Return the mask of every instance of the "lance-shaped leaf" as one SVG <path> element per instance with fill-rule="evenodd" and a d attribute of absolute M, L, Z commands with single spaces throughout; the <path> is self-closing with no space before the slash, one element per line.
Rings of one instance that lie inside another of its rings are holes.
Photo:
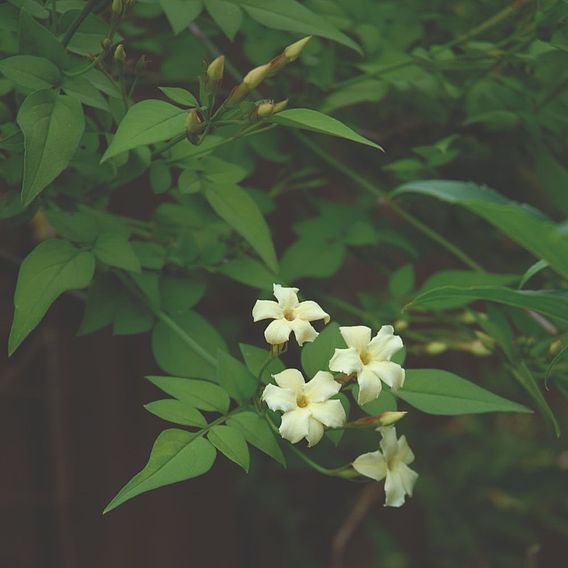
<path fill-rule="evenodd" d="M 66 168 L 76 151 L 84 130 L 84 117 L 81 103 L 71 96 L 58 94 L 50 90 L 41 90 L 31 94 L 25 99 L 18 112 L 17 121 L 23 133 L 25 151 L 22 190 L 22 202 L 27 205 L 51 182 Z"/>
<path fill-rule="evenodd" d="M 95 262 L 93 254 L 87 251 L 80 251 L 69 243 L 62 240 L 47 240 L 36 247 L 25 259 L 20 268 L 14 299 L 15 312 L 9 340 L 9 353 L 12 354 L 29 333 L 34 329 L 44 316 L 52 303 L 64 292 L 68 290 L 84 288 L 89 284 L 94 274 Z"/>
<path fill-rule="evenodd" d="M 212 427 L 207 436 L 211 443 L 228 458 L 242 467 L 248 473 L 250 459 L 249 450 L 245 439 L 242 433 L 238 430 L 230 426 L 222 425 L 217 425 Z"/>
<path fill-rule="evenodd" d="M 209 471 L 215 461 L 216 451 L 212 444 L 198 434 L 178 429 L 167 429 L 160 434 L 153 446 L 149 460 L 146 466 L 126 484 L 105 508 L 104 513 L 111 511 L 126 501 L 140 494 L 162 486 L 168 485 L 196 477 Z"/>
<path fill-rule="evenodd" d="M 416 193 L 433 197 L 454 204 L 463 206 L 486 220 L 536 256 L 547 261 L 551 267 L 564 276 L 568 276 L 568 231 L 563 227 L 555 223 L 539 211 L 528 205 L 513 201 L 487 187 L 468 182 L 445 180 L 411 182 L 399 187 L 390 195 L 394 197 L 407 193 Z"/>
<path fill-rule="evenodd" d="M 342 138 L 382 150 L 381 146 L 362 136 L 335 118 L 314 110 L 301 108 L 298 108 L 281 111 L 270 118 L 271 122 L 279 125 L 307 130 Z"/>
<path fill-rule="evenodd" d="M 60 79 L 60 72 L 56 65 L 47 59 L 41 57 L 25 55 L 15 55 L 17 56 L 8 57 L 0 61 L 0 72 L 17 86 L 33 90 L 46 89 L 56 85 Z"/>
<path fill-rule="evenodd" d="M 185 128 L 185 118 L 187 111 L 164 101 L 148 99 L 132 106 L 122 120 L 114 137 L 102 158 L 101 163 L 116 155 L 139 146 L 146 145 L 170 139 L 183 133 Z"/>

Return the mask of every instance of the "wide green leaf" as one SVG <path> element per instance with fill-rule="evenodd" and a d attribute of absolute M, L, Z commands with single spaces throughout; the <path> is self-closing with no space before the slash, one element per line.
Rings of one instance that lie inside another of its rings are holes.
<path fill-rule="evenodd" d="M 93 251 L 98 259 L 102 262 L 111 266 L 134 272 L 140 272 L 141 268 L 139 260 L 127 238 L 123 234 L 112 232 L 102 232 L 98 237 L 94 246 Z"/>
<path fill-rule="evenodd" d="M 154 329 L 152 337 L 152 347 L 155 358 L 161 368 L 175 376 L 183 376 L 212 379 L 216 377 L 217 371 L 215 364 L 210 360 L 199 353 L 181 339 L 179 335 L 168 325 L 163 322 L 159 322 Z M 226 346 L 222 337 L 208 321 L 200 315 L 188 310 L 185 314 L 171 316 L 173 321 L 208 353 L 215 354 L 218 349 L 226 350 Z"/>
<path fill-rule="evenodd" d="M 220 27 L 226 36 L 231 40 L 233 40 L 242 23 L 242 10 L 233 3 L 225 0 L 204 0 L 204 4 L 207 11 L 216 24 Z"/>
<path fill-rule="evenodd" d="M 164 420 L 178 424 L 183 425 L 204 428 L 207 423 L 202 413 L 193 406 L 184 400 L 168 399 L 164 399 L 151 402 L 145 405 L 144 408 L 153 414 Z"/>
<path fill-rule="evenodd" d="M 245 365 L 225 351 L 219 350 L 218 355 L 218 382 L 229 394 L 233 398 L 241 403 L 253 396 L 258 384 L 256 377 L 249 371 Z"/>
<path fill-rule="evenodd" d="M 145 377 L 156 386 L 171 396 L 183 401 L 188 401 L 195 407 L 205 411 L 213 411 L 222 413 L 226 413 L 229 407 L 230 403 L 229 397 L 224 389 L 217 385 L 206 381 L 188 379 L 177 377 L 150 376 Z"/>
<path fill-rule="evenodd" d="M 412 369 L 406 371 L 406 378 L 403 388 L 393 394 L 424 413 L 439 415 L 455 415 L 494 412 L 533 412 L 525 406 L 494 394 L 450 372 L 436 369 Z"/>
<path fill-rule="evenodd" d="M 441 301 L 454 300 L 462 300 L 468 303 L 479 300 L 489 301 L 539 312 L 568 323 L 568 292 L 564 291 L 548 290 L 533 291 L 523 290 L 518 290 L 502 287 L 483 286 L 467 287 L 447 286 L 427 291 L 419 295 L 410 303 L 409 307 L 419 307 L 437 309 Z"/>
<path fill-rule="evenodd" d="M 568 277 L 568 232 L 562 226 L 555 223 L 539 211 L 528 205 L 519 203 L 506 198 L 490 188 L 469 182 L 442 180 L 412 182 L 398 187 L 390 196 L 394 197 L 408 193 L 416 193 L 433 197 L 454 204 L 463 206 L 486 220 L 536 256 L 545 260 L 560 274 Z"/>
<path fill-rule="evenodd" d="M 286 465 L 285 458 L 272 430 L 264 418 L 251 411 L 245 411 L 230 417 L 226 423 L 231 426 L 240 431 L 248 442 L 271 457 L 284 466 Z"/>
<path fill-rule="evenodd" d="M 0 72 L 17 86 L 33 90 L 47 89 L 57 84 L 60 79 L 60 72 L 56 65 L 47 59 L 41 57 L 25 55 L 15 55 L 17 56 L 8 57 L 0 61 Z"/>
<path fill-rule="evenodd" d="M 68 290 L 84 288 L 88 285 L 94 274 L 95 262 L 93 254 L 87 251 L 80 251 L 69 243 L 62 240 L 47 240 L 40 244 L 25 258 L 20 267 L 14 299 L 15 311 L 9 341 L 9 354 L 13 353 L 29 333 L 34 329 L 44 316 L 52 303 L 64 292 Z"/>
<path fill-rule="evenodd" d="M 245 439 L 241 431 L 230 426 L 222 425 L 216 425 L 211 428 L 207 435 L 210 442 L 228 458 L 243 468 L 247 473 L 249 469 L 250 459 L 249 450 Z"/>
<path fill-rule="evenodd" d="M 323 17 L 313 12 L 295 0 L 230 0 L 231 2 L 239 5 L 256 21 L 269 28 L 309 35 L 314 35 L 330 39 L 351 48 L 360 53 L 360 48 L 353 40 L 338 30 Z"/>
<path fill-rule="evenodd" d="M 181 32 L 202 12 L 203 4 L 201 0 L 160 0 L 160 4 L 175 34 L 179 34 Z"/>
<path fill-rule="evenodd" d="M 18 112 L 17 121 L 23 133 L 25 150 L 22 190 L 22 202 L 27 205 L 51 182 L 66 168 L 76 151 L 83 133 L 85 124 L 81 103 L 76 99 L 67 95 L 62 95 L 50 90 L 41 90 L 33 93 L 26 98 Z"/>
<path fill-rule="evenodd" d="M 377 144 L 359 134 L 335 118 L 314 110 L 301 108 L 283 110 L 271 117 L 269 121 L 283 126 L 308 130 L 349 140 L 381 150 L 383 149 Z"/>
<path fill-rule="evenodd" d="M 185 128 L 185 118 L 187 111 L 164 101 L 149 99 L 135 104 L 130 108 L 120 124 L 116 133 L 102 158 L 101 163 L 116 155 L 139 146 L 146 145 L 170 139 L 183 133 Z"/>
<path fill-rule="evenodd" d="M 336 348 L 346 348 L 345 343 L 339 331 L 339 327 L 337 323 L 333 322 L 326 326 L 314 341 L 305 345 L 301 352 L 301 360 L 304 371 L 308 380 L 312 378 L 318 371 L 329 371 L 329 362 Z"/>
<path fill-rule="evenodd" d="M 128 500 L 147 491 L 196 477 L 209 471 L 213 465 L 217 452 L 210 442 L 198 435 L 184 430 L 174 429 L 167 429 L 160 434 L 153 446 L 149 460 L 145 467 L 126 484 L 105 508 L 104 513 L 109 512 Z"/>
<path fill-rule="evenodd" d="M 244 190 L 236 185 L 223 185 L 209 184 L 205 192 L 205 196 L 216 213 L 240 234 L 252 247 L 271 270 L 278 272 L 278 264 L 269 228 L 254 199 Z"/>
<path fill-rule="evenodd" d="M 270 382 L 272 375 L 286 369 L 280 358 L 269 355 L 270 352 L 257 346 L 240 343 L 239 348 L 247 367 L 256 378 L 261 374 L 260 379 L 264 384 Z"/>

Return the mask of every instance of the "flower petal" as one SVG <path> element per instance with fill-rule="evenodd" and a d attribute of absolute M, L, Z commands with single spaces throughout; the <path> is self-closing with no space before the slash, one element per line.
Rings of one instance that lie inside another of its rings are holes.
<path fill-rule="evenodd" d="M 272 345 L 279 345 L 285 343 L 288 339 L 291 332 L 290 322 L 285 319 L 279 319 L 271 322 L 266 329 L 264 333 L 265 338 L 268 343 Z"/>
<path fill-rule="evenodd" d="M 382 438 L 380 444 L 383 453 L 386 459 L 389 460 L 397 456 L 399 449 L 396 432 L 396 428 L 393 426 L 388 426 L 380 428 Z"/>
<path fill-rule="evenodd" d="M 324 432 L 324 428 L 322 424 L 317 420 L 311 417 L 308 424 L 308 433 L 307 437 L 308 443 L 308 447 L 312 447 L 316 445 L 320 441 L 322 437 Z"/>
<path fill-rule="evenodd" d="M 299 302 L 297 297 L 297 293 L 300 289 L 293 287 L 284 287 L 278 284 L 273 284 L 273 291 L 274 295 L 278 301 L 278 303 L 283 309 L 290 308 L 294 308 L 298 306 Z"/>
<path fill-rule="evenodd" d="M 387 472 L 385 484 L 385 506 L 399 507 L 404 504 L 406 495 L 412 496 L 413 487 L 419 475 L 404 464 L 400 463 L 393 469 Z"/>
<path fill-rule="evenodd" d="M 322 402 L 327 400 L 339 392 L 341 385 L 336 381 L 331 373 L 324 371 L 318 371 L 315 375 L 305 386 L 303 392 L 310 403 L 315 403 Z"/>
<path fill-rule="evenodd" d="M 405 378 L 405 370 L 399 365 L 393 362 L 387 361 L 373 361 L 366 367 L 374 373 L 384 382 L 391 387 L 395 391 L 399 389 L 403 386 Z"/>
<path fill-rule="evenodd" d="M 295 308 L 294 312 L 296 317 L 308 321 L 313 321 L 323 319 L 326 324 L 330 321 L 330 316 L 314 301 L 303 301 Z"/>
<path fill-rule="evenodd" d="M 329 363 L 330 370 L 348 374 L 361 371 L 363 365 L 356 349 L 351 347 L 346 349 L 336 349 Z"/>
<path fill-rule="evenodd" d="M 257 300 L 254 306 L 252 311 L 253 321 L 255 322 L 266 319 L 279 319 L 283 317 L 283 312 L 278 303 L 271 300 Z"/>
<path fill-rule="evenodd" d="M 282 421 L 279 430 L 282 437 L 292 443 L 296 443 L 303 438 L 308 436 L 309 428 L 310 411 L 306 408 L 298 408 L 282 415 Z"/>
<path fill-rule="evenodd" d="M 343 426 L 346 420 L 345 410 L 339 400 L 329 400 L 325 402 L 312 403 L 307 407 L 311 411 L 313 418 L 317 420 L 327 427 L 335 428 L 338 427 Z"/>
<path fill-rule="evenodd" d="M 374 338 L 369 342 L 368 351 L 374 361 L 390 361 L 391 357 L 403 347 L 403 343 L 401 337 L 394 334 L 394 328 L 390 325 L 386 325 L 381 327 L 381 328 Z"/>
<path fill-rule="evenodd" d="M 387 464 L 385 459 L 381 452 L 378 450 L 376 451 L 363 454 L 356 458 L 352 464 L 353 468 L 360 474 L 380 482 L 387 474 Z"/>
<path fill-rule="evenodd" d="M 307 342 L 312 342 L 318 335 L 318 333 L 309 322 L 301 319 L 296 319 L 288 322 L 290 327 L 294 332 L 298 345 L 301 346 Z"/>
<path fill-rule="evenodd" d="M 287 412 L 296 408 L 297 407 L 296 400 L 296 394 L 293 390 L 285 388 L 281 388 L 272 384 L 268 384 L 264 390 L 261 398 L 265 401 L 269 408 L 274 411 L 280 410 L 281 411 Z"/>
<path fill-rule="evenodd" d="M 286 369 L 278 373 L 273 375 L 275 382 L 281 387 L 292 391 L 297 395 L 303 392 L 305 381 L 301 372 L 297 369 L 290 368 L 292 369 Z"/>
<path fill-rule="evenodd" d="M 361 405 L 365 404 L 374 400 L 379 396 L 382 388 L 381 382 L 378 376 L 367 367 L 364 367 L 357 375 L 357 380 L 359 385 L 358 404 Z"/>
<path fill-rule="evenodd" d="M 371 339 L 371 329 L 366 326 L 349 326 L 345 327 L 340 327 L 340 332 L 348 347 L 354 348 L 360 353 L 366 349 Z"/>
<path fill-rule="evenodd" d="M 407 442 L 406 438 L 403 434 L 398 441 L 398 456 L 401 462 L 405 464 L 409 464 L 414 461 L 415 457 Z"/>

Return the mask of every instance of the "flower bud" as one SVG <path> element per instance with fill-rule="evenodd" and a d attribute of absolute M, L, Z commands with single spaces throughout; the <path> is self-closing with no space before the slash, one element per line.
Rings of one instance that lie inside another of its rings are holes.
<path fill-rule="evenodd" d="M 123 44 L 120 44 L 116 47 L 113 58 L 114 56 L 115 61 L 123 63 L 126 59 L 126 53 Z"/>
<path fill-rule="evenodd" d="M 193 109 L 188 112 L 186 116 L 185 127 L 187 139 L 193 144 L 197 143 L 199 139 L 199 134 L 202 129 L 202 122 L 196 110 Z"/>
<path fill-rule="evenodd" d="M 430 355 L 437 355 L 442 353 L 447 350 L 448 346 L 447 343 L 436 341 L 428 343 L 425 347 L 425 352 Z"/>
<path fill-rule="evenodd" d="M 110 48 L 112 45 L 112 41 L 109 37 L 105 37 L 102 41 L 101 39 L 101 46 L 105 52 L 110 49 Z"/>
<path fill-rule="evenodd" d="M 372 416 L 364 417 L 349 423 L 348 426 L 357 427 L 375 426 L 379 428 L 392 425 L 402 419 L 407 413 L 402 411 L 385 411 L 385 412 Z"/>
<path fill-rule="evenodd" d="M 283 110 L 287 107 L 289 100 L 285 99 L 274 104 L 272 114 L 275 114 Z"/>
<path fill-rule="evenodd" d="M 142 72 L 146 67 L 149 61 L 146 55 L 145 56 L 144 54 L 140 56 L 135 65 L 135 72 L 138 73 Z"/>
<path fill-rule="evenodd" d="M 556 340 L 551 343 L 549 347 L 549 354 L 553 356 L 557 354 L 560 350 L 562 347 L 562 343 L 560 340 Z"/>
<path fill-rule="evenodd" d="M 112 0 L 112 4 L 111 9 L 113 15 L 122 15 L 124 9 L 124 5 L 123 0 Z"/>
<path fill-rule="evenodd" d="M 258 103 L 255 107 L 253 111 L 254 117 L 259 118 L 268 118 L 273 114 L 275 105 L 273 101 L 266 102 Z"/>
<path fill-rule="evenodd" d="M 242 82 L 248 89 L 250 91 L 256 88 L 267 76 L 270 69 L 270 64 L 265 64 L 251 70 L 244 78 Z"/>
<path fill-rule="evenodd" d="M 225 58 L 222 54 L 210 63 L 207 69 L 207 80 L 214 83 L 218 83 L 222 80 L 224 72 L 224 64 Z"/>
<path fill-rule="evenodd" d="M 312 39 L 312 36 L 307 36 L 286 47 L 284 50 L 284 55 L 288 62 L 292 62 L 296 60 L 300 55 L 309 41 Z"/>

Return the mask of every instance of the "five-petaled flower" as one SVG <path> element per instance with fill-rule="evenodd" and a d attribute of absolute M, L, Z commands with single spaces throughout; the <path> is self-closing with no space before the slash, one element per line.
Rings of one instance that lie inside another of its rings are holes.
<path fill-rule="evenodd" d="M 372 340 L 371 338 L 371 328 L 363 326 L 340 327 L 340 332 L 348 347 L 347 349 L 336 349 L 329 363 L 330 370 L 347 374 L 356 373 L 359 386 L 358 404 L 362 405 L 375 399 L 379 396 L 381 389 L 381 380 L 395 390 L 399 389 L 404 384 L 405 372 L 401 366 L 391 361 L 391 357 L 403 347 L 402 339 L 394 334 L 394 328 L 389 325 L 384 325 Z"/>
<path fill-rule="evenodd" d="M 267 385 L 261 397 L 272 411 L 283 411 L 281 424 L 279 430 L 282 437 L 292 443 L 297 443 L 303 438 L 307 439 L 309 448 L 321 441 L 324 431 L 324 427 L 341 427 L 345 423 L 346 415 L 340 400 L 328 400 L 340 391 L 341 385 L 335 381 L 331 373 L 324 371 L 319 371 L 307 384 L 300 370 L 294 369 L 287 369 L 273 376 L 278 386 L 271 384 Z"/>
<path fill-rule="evenodd" d="M 407 466 L 414 461 L 414 455 L 407 443 L 405 435 L 397 439 L 395 427 L 391 426 L 380 428 L 382 439 L 380 443 L 381 450 L 360 455 L 352 464 L 353 468 L 360 474 L 378 481 L 385 479 L 385 506 L 399 507 L 404 504 L 406 495 L 412 496 L 413 488 L 419 475 Z"/>
<path fill-rule="evenodd" d="M 287 342 L 292 330 L 300 347 L 306 342 L 311 342 L 317 337 L 318 333 L 309 322 L 323 319 L 326 324 L 330 321 L 330 317 L 315 301 L 307 301 L 299 302 L 297 295 L 298 288 L 290 287 L 284 287 L 278 284 L 274 284 L 273 289 L 277 302 L 269 300 L 258 300 L 253 307 L 252 313 L 254 322 L 266 319 L 273 319 L 264 332 L 267 343 L 274 345 L 279 345 Z"/>

